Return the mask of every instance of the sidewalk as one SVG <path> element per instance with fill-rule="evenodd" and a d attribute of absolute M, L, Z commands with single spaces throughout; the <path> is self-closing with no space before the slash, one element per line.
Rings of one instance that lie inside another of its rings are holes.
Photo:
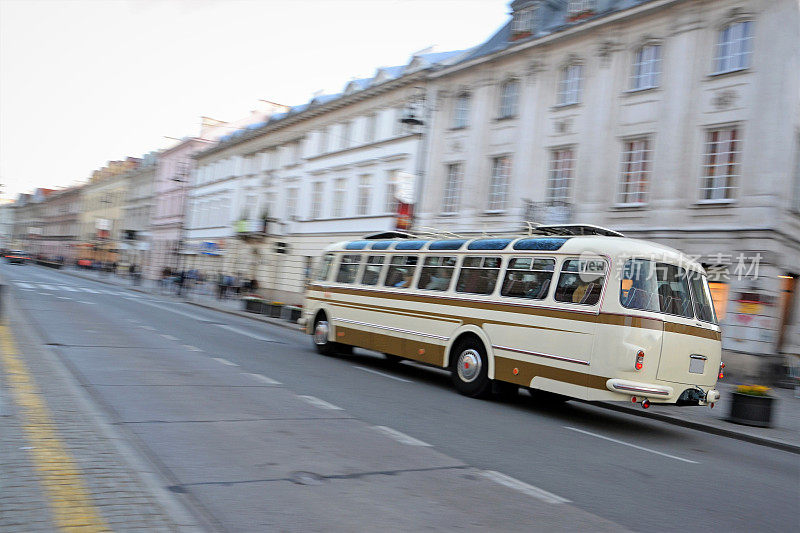
<path fill-rule="evenodd" d="M 42 342 L 20 314 L 6 306 L 7 313 L 0 325 L 0 452 L 0 530 L 11 532 L 70 530 L 93 531 L 197 531 L 205 529 L 165 487 L 160 476 L 95 407 L 61 361 Z"/>
<path fill-rule="evenodd" d="M 731 394 L 735 391 L 737 383 L 722 380 L 717 387 L 722 396 L 713 409 L 706 407 L 682 407 L 653 405 L 647 410 L 633 404 L 598 402 L 594 404 L 608 409 L 662 421 L 668 423 L 793 452 L 800 453 L 800 401 L 793 390 L 775 388 L 770 391 L 777 399 L 773 406 L 772 428 L 750 427 L 726 421 L 730 411 Z M 109 274 L 101 275 L 93 271 L 62 270 L 70 274 L 114 285 L 127 287 L 140 292 L 171 296 L 177 300 L 285 327 L 296 328 L 296 324 L 243 311 L 243 303 L 238 299 L 218 300 L 214 294 L 196 290 L 181 298 L 174 295 L 174 288 L 171 284 L 168 291 L 161 289 L 154 280 L 146 280 L 139 286 L 132 285 L 130 280 Z"/>

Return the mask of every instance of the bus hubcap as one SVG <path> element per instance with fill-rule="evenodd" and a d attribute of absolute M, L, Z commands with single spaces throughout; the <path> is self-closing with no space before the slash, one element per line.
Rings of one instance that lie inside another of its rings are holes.
<path fill-rule="evenodd" d="M 325 345 L 328 341 L 329 326 L 327 321 L 319 321 L 316 325 L 314 333 L 314 340 L 315 344 L 320 345 Z"/>
<path fill-rule="evenodd" d="M 457 371 L 460 379 L 465 382 L 471 382 L 475 380 L 480 373 L 482 365 L 482 360 L 479 353 L 473 349 L 468 349 L 460 354 L 457 364 Z"/>

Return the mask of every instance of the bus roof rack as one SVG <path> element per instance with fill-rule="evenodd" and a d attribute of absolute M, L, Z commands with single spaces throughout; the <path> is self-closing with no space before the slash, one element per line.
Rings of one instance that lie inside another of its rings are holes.
<path fill-rule="evenodd" d="M 362 238 L 365 240 L 374 240 L 397 239 L 415 239 L 419 238 L 418 236 L 407 232 L 399 231 L 385 231 L 366 235 Z"/>
<path fill-rule="evenodd" d="M 530 232 L 541 233 L 549 235 L 559 235 L 582 236 L 593 235 L 617 237 L 624 237 L 624 234 L 610 229 L 595 225 L 587 224 L 572 224 L 550 225 L 539 225 L 530 223 Z"/>

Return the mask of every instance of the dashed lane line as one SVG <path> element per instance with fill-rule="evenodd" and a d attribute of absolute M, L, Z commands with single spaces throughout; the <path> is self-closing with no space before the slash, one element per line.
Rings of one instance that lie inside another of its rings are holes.
<path fill-rule="evenodd" d="M 432 445 L 386 426 L 374 426 L 371 428 L 385 435 L 400 443 L 413 446 L 418 446 L 431 447 Z"/>
<path fill-rule="evenodd" d="M 568 426 L 564 426 L 564 428 L 587 435 L 591 436 L 615 443 L 631 447 L 643 451 L 688 463 L 695 464 L 699 464 L 698 462 L 680 457 L 668 454 L 654 450 L 616 439 Z"/>
<path fill-rule="evenodd" d="M 262 336 L 258 335 L 246 330 L 237 327 L 224 324 L 216 324 L 217 326 L 230 331 L 253 338 L 259 340 L 269 342 L 275 342 L 277 339 Z"/>
<path fill-rule="evenodd" d="M 46 290 L 57 290 L 56 288 L 52 286 L 53 285 L 38 283 L 39 287 Z"/>
<path fill-rule="evenodd" d="M 161 337 L 172 341 L 176 341 L 180 340 L 176 337 L 168 334 L 160 334 Z"/>
<path fill-rule="evenodd" d="M 363 371 L 375 374 L 391 379 L 407 383 L 411 383 L 411 381 L 406 379 L 400 378 L 395 376 L 371 369 L 359 366 L 354 367 Z"/>
<path fill-rule="evenodd" d="M 84 301 L 82 300 L 76 300 L 80 303 L 91 305 L 95 305 L 95 302 Z"/>
<path fill-rule="evenodd" d="M 499 484 L 550 504 L 558 504 L 569 503 L 569 500 L 549 492 L 496 471 L 482 471 L 481 475 Z"/>
<path fill-rule="evenodd" d="M 227 359 L 214 357 L 213 359 L 222 364 L 229 366 L 236 366 L 238 367 L 239 365 L 228 360 Z"/>
<path fill-rule="evenodd" d="M 34 287 L 30 284 L 23 282 L 15 281 L 15 284 L 20 287 L 26 289 L 33 289 Z"/>
<path fill-rule="evenodd" d="M 60 529 L 74 531 L 111 531 L 94 505 L 78 465 L 59 438 L 55 423 L 35 381 L 23 359 L 19 356 L 14 339 L 6 324 L 0 324 L 0 354 L 9 388 L 19 408 L 23 422 L 22 426 L 29 445 L 27 449 L 49 499 L 55 524 Z"/>
<path fill-rule="evenodd" d="M 333 410 L 345 410 L 340 407 L 310 395 L 299 395 L 298 397 L 307 403 L 314 406 L 322 409 Z"/>
<path fill-rule="evenodd" d="M 202 352 L 203 350 L 197 347 L 190 345 L 185 344 L 181 346 L 190 351 L 198 352 Z"/>
<path fill-rule="evenodd" d="M 278 381 L 263 375 L 254 373 L 243 373 L 244 375 L 248 375 L 254 379 L 268 385 L 282 385 L 282 383 Z"/>
<path fill-rule="evenodd" d="M 57 296 L 58 299 L 67 300 L 72 300 L 72 298 L 68 297 L 61 296 Z"/>

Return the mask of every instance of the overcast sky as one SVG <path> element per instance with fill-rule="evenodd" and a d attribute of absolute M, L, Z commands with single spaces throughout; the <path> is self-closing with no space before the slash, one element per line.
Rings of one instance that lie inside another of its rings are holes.
<path fill-rule="evenodd" d="M 406 64 L 412 53 L 432 45 L 439 51 L 468 48 L 482 42 L 507 20 L 509 0 L 269 0 L 254 1 L 217 0 L 92 0 L 88 1 L 0 0 L 0 180 L 3 197 L 11 198 L 35 188 L 65 186 L 83 180 L 109 160 L 139 155 L 164 146 L 164 136 L 179 137 L 198 134 L 200 115 L 229 120 L 245 116 L 259 98 L 293 106 L 308 101 L 316 91 L 339 92 L 350 78 L 372 76 L 377 67 Z"/>

